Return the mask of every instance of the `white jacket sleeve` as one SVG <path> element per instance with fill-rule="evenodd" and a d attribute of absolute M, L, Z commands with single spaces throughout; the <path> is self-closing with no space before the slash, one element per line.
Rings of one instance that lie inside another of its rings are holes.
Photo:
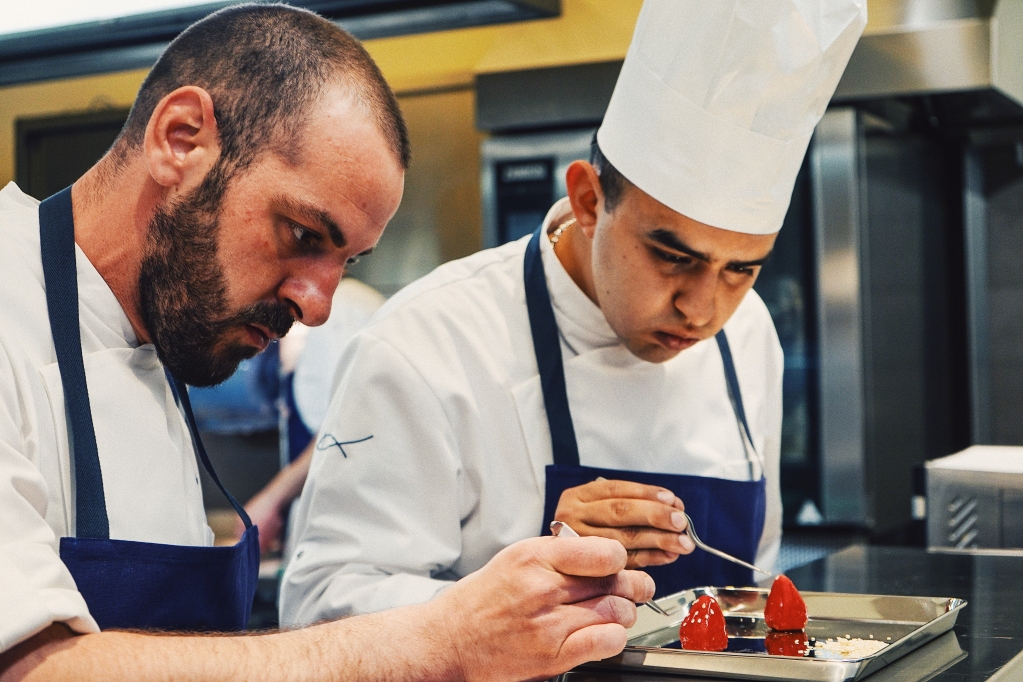
<path fill-rule="evenodd" d="M 364 332 L 353 340 L 342 357 L 333 398 L 318 439 L 309 475 L 298 505 L 294 550 L 283 577 L 280 601 L 281 624 L 292 626 L 426 601 L 450 583 L 446 574 L 461 553 L 462 469 L 453 435 L 439 399 L 405 357 L 391 345 Z"/>
<path fill-rule="evenodd" d="M 64 622 L 78 633 L 97 632 L 98 628 L 69 572 L 59 558 L 57 538 L 45 519 L 48 496 L 47 485 L 42 475 L 26 454 L 25 434 L 32 430 L 24 427 L 24 410 L 16 390 L 16 382 L 5 350 L 0 346 L 0 651 L 6 650 L 36 634 L 55 622 Z"/>

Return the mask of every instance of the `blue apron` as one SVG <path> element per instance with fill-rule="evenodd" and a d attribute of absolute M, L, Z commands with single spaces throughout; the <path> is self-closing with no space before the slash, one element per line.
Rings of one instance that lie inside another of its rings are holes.
<path fill-rule="evenodd" d="M 245 629 L 257 584 L 259 559 L 258 531 L 237 501 L 227 492 L 215 474 L 199 437 L 185 385 L 168 375 L 176 399 L 185 414 L 195 450 L 210 475 L 244 521 L 247 529 L 238 545 L 227 547 L 192 547 L 110 539 L 103 484 L 82 356 L 71 193 L 70 187 L 42 202 L 39 208 L 42 261 L 49 317 L 64 393 L 75 482 L 77 536 L 60 539 L 60 558 L 69 570 L 100 628 L 226 631 Z"/>
<path fill-rule="evenodd" d="M 286 417 L 282 419 L 283 425 L 282 451 L 287 454 L 287 462 L 291 463 L 298 459 L 315 435 L 306 425 L 302 419 L 296 402 L 294 381 L 295 375 L 293 370 L 282 379 L 281 384 L 279 401 L 283 402 L 283 413 Z"/>
<path fill-rule="evenodd" d="M 525 291 L 531 330 L 551 437 L 554 464 L 546 467 L 545 511 L 541 533 L 547 533 L 563 491 L 593 481 L 598 477 L 636 482 L 669 489 L 682 500 L 702 540 L 727 553 L 753 564 L 763 529 L 766 510 L 766 484 L 762 475 L 751 481 L 738 481 L 698 476 L 605 469 L 580 466 L 579 454 L 569 406 L 558 330 L 547 287 L 540 249 L 543 228 L 535 232 L 527 245 L 524 268 Z M 655 579 L 657 597 L 698 586 L 749 585 L 753 579 L 752 571 L 697 549 L 668 565 L 644 568 Z M 739 386 L 726 336 L 723 329 L 716 337 L 723 362 L 729 395 L 746 446 L 752 447 L 752 439 L 745 417 Z M 751 480 L 755 476 L 751 462 Z"/>

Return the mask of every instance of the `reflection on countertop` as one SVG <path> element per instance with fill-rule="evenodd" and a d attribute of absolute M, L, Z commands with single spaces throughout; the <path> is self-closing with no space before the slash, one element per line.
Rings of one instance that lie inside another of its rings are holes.
<path fill-rule="evenodd" d="M 857 545 L 787 573 L 800 590 L 963 598 L 969 602 L 952 632 L 911 653 L 899 661 L 866 678 L 870 682 L 979 682 L 989 680 L 1023 649 L 1023 619 L 1019 610 L 1023 600 L 1023 556 L 946 554 L 930 553 L 921 549 Z M 630 674 L 581 669 L 562 676 L 562 682 L 651 682 L 673 679 L 664 675 Z M 997 680 L 1015 679 L 1007 669 Z M 696 678 L 686 677 L 687 682 L 696 682 Z"/>

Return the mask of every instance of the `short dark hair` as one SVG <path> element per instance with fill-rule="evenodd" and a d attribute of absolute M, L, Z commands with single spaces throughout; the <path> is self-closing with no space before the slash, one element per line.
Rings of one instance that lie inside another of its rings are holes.
<path fill-rule="evenodd" d="M 328 84 L 337 83 L 349 87 L 354 98 L 369 108 L 396 158 L 407 170 L 411 156 L 406 126 L 395 97 L 375 63 L 357 39 L 333 23 L 309 11 L 280 4 L 243 4 L 225 8 L 193 24 L 169 44 L 143 83 L 113 150 L 116 158 L 142 146 L 147 125 L 159 101 L 177 88 L 191 85 L 203 88 L 212 97 L 221 145 L 220 161 L 228 175 L 247 166 L 269 148 L 291 158 L 312 106 Z"/>
<path fill-rule="evenodd" d="M 631 184 L 610 162 L 604 155 L 599 146 L 595 133 L 591 142 L 591 163 L 598 173 L 600 185 L 604 195 L 604 207 L 606 212 L 613 212 L 620 201 L 625 191 Z"/>

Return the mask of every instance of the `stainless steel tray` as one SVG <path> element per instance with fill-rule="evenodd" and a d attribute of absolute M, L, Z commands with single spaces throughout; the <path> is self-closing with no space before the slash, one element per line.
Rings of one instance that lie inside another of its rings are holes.
<path fill-rule="evenodd" d="M 954 632 L 949 631 L 872 674 L 865 682 L 926 682 L 967 657 L 967 653 L 962 650 Z M 557 678 L 557 682 L 665 682 L 670 679 L 678 679 L 687 682 L 721 682 L 720 679 L 677 674 L 666 674 L 662 671 L 650 672 L 640 672 L 584 667 L 569 672 Z"/>
<path fill-rule="evenodd" d="M 816 652 L 813 657 L 768 655 L 763 641 L 768 629 L 762 617 L 769 590 L 753 588 L 720 588 L 706 587 L 688 590 L 656 601 L 670 616 L 664 616 L 642 606 L 637 622 L 629 631 L 628 647 L 619 656 L 592 664 L 597 667 L 750 680 L 802 680 L 820 682 L 848 682 L 864 678 L 951 629 L 966 601 L 956 598 L 865 595 L 816 592 L 802 592 L 809 613 L 806 635 L 821 642 L 844 637 L 883 641 L 887 646 L 874 653 L 857 657 L 821 657 L 828 652 Z M 705 594 L 715 596 L 722 607 L 729 635 L 729 649 L 722 652 L 685 651 L 678 648 L 678 627 L 697 598 Z"/>

